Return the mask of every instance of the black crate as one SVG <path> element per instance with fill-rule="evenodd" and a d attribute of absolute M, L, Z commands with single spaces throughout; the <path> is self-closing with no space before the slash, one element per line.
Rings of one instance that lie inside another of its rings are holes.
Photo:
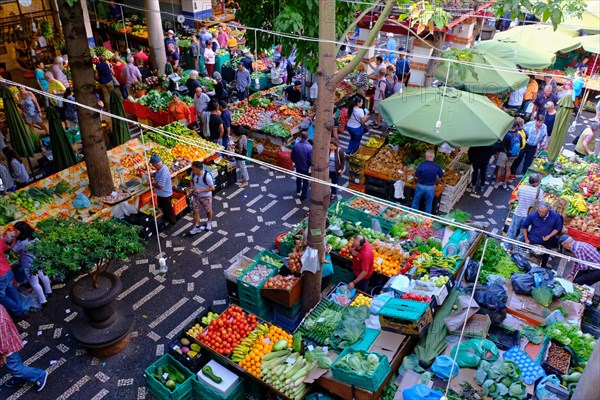
<path fill-rule="evenodd" d="M 389 196 L 389 192 L 388 191 L 377 186 L 371 186 L 367 183 L 365 190 L 365 194 L 374 196 L 382 199 L 387 200 Z"/>
<path fill-rule="evenodd" d="M 365 175 L 366 179 L 366 185 L 369 186 L 374 187 L 378 187 L 387 192 L 392 184 L 392 182 L 385 180 L 380 179 L 369 175 Z"/>
<path fill-rule="evenodd" d="M 228 294 L 230 297 L 235 299 L 239 301 L 239 291 L 238 287 L 237 282 L 231 282 L 230 280 L 226 279 L 227 288 Z"/>

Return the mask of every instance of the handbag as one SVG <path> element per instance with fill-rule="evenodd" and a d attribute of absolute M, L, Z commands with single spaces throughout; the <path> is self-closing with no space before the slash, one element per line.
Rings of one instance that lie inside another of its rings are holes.
<path fill-rule="evenodd" d="M 534 211 L 537 207 L 537 206 L 539 195 L 540 190 L 538 186 L 536 193 L 534 201 L 532 205 L 528 208 L 527 213 L 528 215 Z"/>
<path fill-rule="evenodd" d="M 576 136 L 575 137 L 572 142 L 573 145 L 577 145 L 581 136 L 581 134 L 580 134 Z"/>
<path fill-rule="evenodd" d="M 354 109 L 352 115 L 356 121 L 360 124 L 363 130 L 363 134 L 366 134 L 369 130 L 369 129 L 365 124 L 360 122 L 360 121 L 355 115 Z"/>

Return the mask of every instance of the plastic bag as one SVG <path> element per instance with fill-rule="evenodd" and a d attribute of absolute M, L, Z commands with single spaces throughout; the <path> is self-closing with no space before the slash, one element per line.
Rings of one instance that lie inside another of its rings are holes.
<path fill-rule="evenodd" d="M 505 278 L 502 276 L 493 274 L 489 274 L 491 275 L 488 275 L 488 284 L 494 284 L 502 286 L 505 290 L 506 288 L 506 278 Z"/>
<path fill-rule="evenodd" d="M 511 257 L 511 259 L 517 266 L 520 270 L 527 272 L 531 269 L 531 265 L 529 262 L 522 254 L 518 253 L 514 253 Z"/>
<path fill-rule="evenodd" d="M 377 315 L 379 310 L 383 307 L 388 300 L 394 297 L 393 293 L 389 292 L 385 292 L 373 297 L 372 302 L 371 300 L 370 311 L 371 313 Z"/>
<path fill-rule="evenodd" d="M 552 287 L 553 297 L 558 298 L 559 298 L 566 294 L 567 293 L 565 288 L 561 285 L 560 284 L 556 284 Z"/>
<path fill-rule="evenodd" d="M 475 282 L 475 281 L 479 267 L 479 262 L 473 260 L 469 260 L 469 261 L 466 268 L 465 276 L 465 280 L 468 282 Z"/>
<path fill-rule="evenodd" d="M 530 295 L 532 290 L 535 286 L 535 280 L 533 276 L 527 272 L 523 274 L 513 274 L 511 277 L 511 282 L 513 287 L 513 291 L 518 294 Z"/>
<path fill-rule="evenodd" d="M 404 189 L 405 183 L 403 180 L 399 180 L 394 183 L 394 198 L 397 199 L 404 199 Z"/>
<path fill-rule="evenodd" d="M 320 265 L 318 253 L 318 250 L 310 247 L 307 247 L 303 254 L 302 253 L 301 259 L 302 267 L 301 272 L 310 271 L 308 272 L 316 273 L 318 270 Z"/>
<path fill-rule="evenodd" d="M 450 370 L 453 377 L 457 375 L 460 369 L 457 363 L 453 365 L 453 358 L 446 356 L 437 356 L 431 368 L 432 371 L 435 375 L 444 380 L 448 380 L 450 376 Z"/>
<path fill-rule="evenodd" d="M 543 320 L 543 325 L 547 326 L 551 326 L 554 322 L 559 321 L 564 321 L 565 319 L 564 315 L 563 314 L 560 310 L 556 310 L 552 312 Z"/>
<path fill-rule="evenodd" d="M 322 278 L 324 278 L 328 276 L 333 275 L 334 271 L 332 262 L 330 254 L 326 254 L 325 258 L 324 256 L 324 261 L 325 261 L 322 266 Z"/>
<path fill-rule="evenodd" d="M 404 389 L 402 393 L 404 400 L 439 400 L 443 397 L 443 393 L 440 391 L 432 389 L 425 385 L 421 384 L 418 384 L 410 388 Z"/>
<path fill-rule="evenodd" d="M 352 299 L 356 293 L 356 289 L 350 290 L 346 284 L 340 284 L 337 288 L 330 296 L 333 301 L 343 306 L 348 306 L 351 302 Z"/>
<path fill-rule="evenodd" d="M 460 367 L 464 367 L 477 368 L 482 360 L 493 362 L 499 358 L 499 351 L 496 345 L 492 341 L 485 339 L 471 339 L 459 344 L 455 345 L 451 350 L 450 357 L 454 357 L 458 350 L 457 362 Z"/>
<path fill-rule="evenodd" d="M 484 286 L 486 287 L 486 291 L 496 296 L 498 300 L 502 301 L 502 303 L 506 303 L 506 302 L 508 298 L 506 291 L 503 285 L 495 283 L 489 283 L 489 282 Z M 495 307 L 498 304 L 494 303 Z"/>
<path fill-rule="evenodd" d="M 491 291 L 489 288 L 485 287 L 478 288 L 475 293 L 474 298 L 480 306 L 494 311 L 500 310 L 506 308 L 505 302 L 497 296 L 500 295 L 505 299 L 507 299 L 506 293 L 502 287 L 497 285 L 493 285 Z"/>
<path fill-rule="evenodd" d="M 80 193 L 77 196 L 72 202 L 73 207 L 78 209 L 85 208 L 89 207 L 91 204 L 90 200 L 85 195 Z"/>
<path fill-rule="evenodd" d="M 378 218 L 372 218 L 371 221 L 371 229 L 372 229 L 377 232 L 382 232 L 382 229 Z"/>
<path fill-rule="evenodd" d="M 551 384 L 560 385 L 560 379 L 555 375 L 548 375 L 540 381 L 535 390 L 535 398 L 541 400 L 559 400 L 562 399 L 546 388 L 546 384 Z"/>

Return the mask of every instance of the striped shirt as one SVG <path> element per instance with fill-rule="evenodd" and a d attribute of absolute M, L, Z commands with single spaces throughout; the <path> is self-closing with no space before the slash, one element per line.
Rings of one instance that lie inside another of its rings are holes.
<path fill-rule="evenodd" d="M 590 244 L 578 241 L 574 241 L 571 250 L 575 257 L 581 260 L 598 264 L 600 265 L 600 254 L 595 247 Z M 590 266 L 578 263 L 575 263 L 572 269 L 571 275 L 576 276 L 579 271 L 587 270 L 591 268 Z"/>
<path fill-rule="evenodd" d="M 0 305 L 0 354 L 8 355 L 20 351 L 23 347 L 20 334 L 10 316 L 4 307 L 5 306 Z"/>
<path fill-rule="evenodd" d="M 171 176 L 169 168 L 165 164 L 156 172 L 154 180 L 155 183 L 164 187 L 161 189 L 154 187 L 154 193 L 159 197 L 167 197 L 172 196 L 173 192 L 172 187 Z"/>
<path fill-rule="evenodd" d="M 514 213 L 516 216 L 525 217 L 528 215 L 528 211 L 531 206 L 533 206 L 536 200 L 541 201 L 543 200 L 544 192 L 538 187 L 534 187 L 530 185 L 522 185 L 518 190 L 517 194 L 518 202 L 517 206 Z M 536 193 L 538 194 L 537 199 L 536 198 Z"/>
<path fill-rule="evenodd" d="M 526 132 L 527 138 L 526 144 L 532 146 L 541 146 L 541 149 L 545 147 L 548 141 L 547 128 L 545 124 L 542 124 L 540 128 L 536 130 L 536 121 L 530 121 L 523 126 L 524 131 Z"/>

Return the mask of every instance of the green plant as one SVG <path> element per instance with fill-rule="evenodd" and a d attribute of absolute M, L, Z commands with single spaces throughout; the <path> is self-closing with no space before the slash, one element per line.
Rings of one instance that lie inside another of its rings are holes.
<path fill-rule="evenodd" d="M 112 261 L 124 259 L 130 255 L 143 250 L 143 243 L 139 236 L 139 227 L 127 225 L 109 220 L 96 220 L 90 223 L 69 219 L 49 219 L 37 224 L 39 240 L 35 241 L 32 246 L 32 251 L 35 257 L 32 269 L 32 274 L 41 269 L 49 276 L 61 279 L 65 279 L 72 273 L 87 271 L 92 278 L 93 286 L 97 288 L 99 275 L 107 269 Z"/>

